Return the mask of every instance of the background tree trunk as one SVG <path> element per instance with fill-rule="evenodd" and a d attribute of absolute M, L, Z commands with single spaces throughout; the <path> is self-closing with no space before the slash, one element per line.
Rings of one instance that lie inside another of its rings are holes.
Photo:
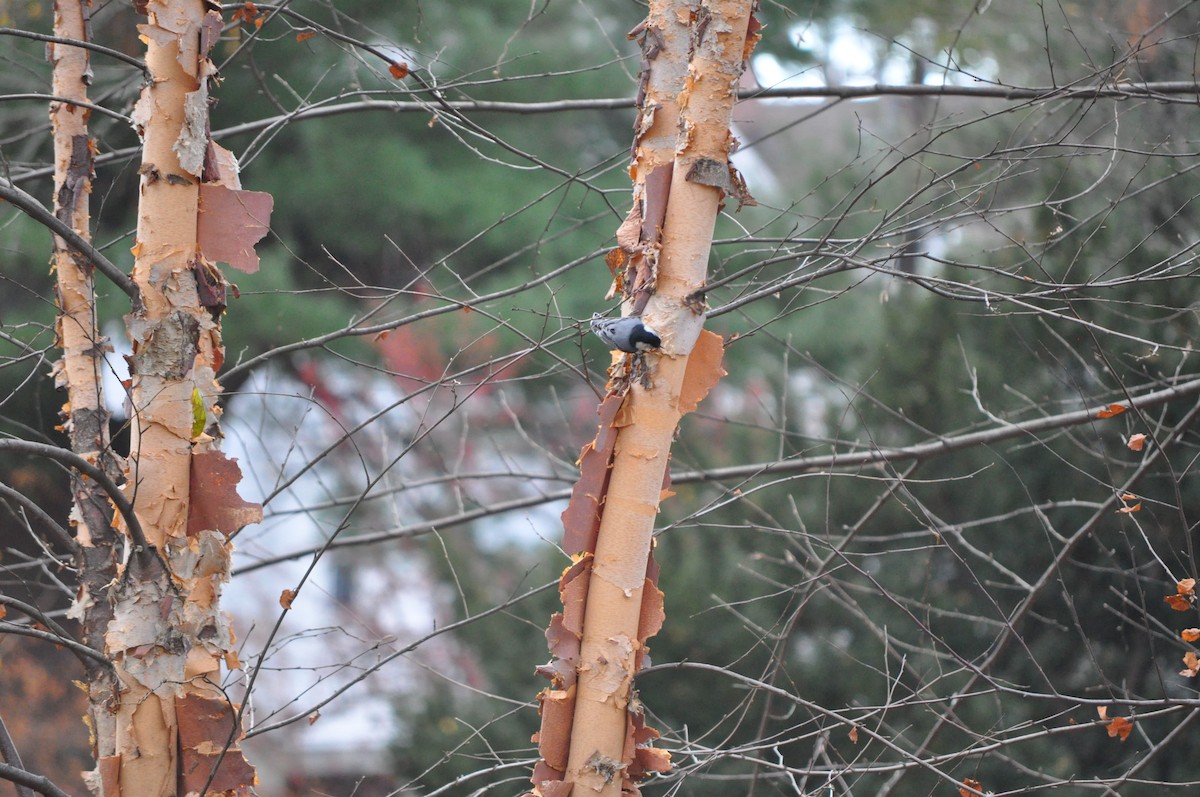
<path fill-rule="evenodd" d="M 110 449 L 108 412 L 101 378 L 105 352 L 111 350 L 98 328 L 95 303 L 94 266 L 56 234 L 53 257 L 59 311 L 56 321 L 62 358 L 55 366 L 55 386 L 66 391 L 67 401 L 61 413 L 72 451 L 116 481 L 121 469 Z M 82 642 L 94 651 L 104 650 L 104 636 L 113 613 L 106 593 L 116 574 L 113 510 L 106 492 L 98 482 L 74 472 L 71 479 L 73 503 L 71 518 L 75 536 L 75 559 L 80 575 L 79 590 L 70 614 L 82 624 Z M 88 134 L 88 111 L 67 101 L 53 102 L 50 110 L 55 152 L 54 215 L 89 242 L 89 204 L 93 167 L 93 146 Z M 91 71 L 88 50 L 58 42 L 47 45 L 52 70 L 53 92 L 57 97 L 87 102 Z M 114 738 L 110 709 L 116 689 L 112 670 L 89 657 L 81 657 L 87 669 L 87 687 L 93 743 Z M 54 33 L 60 38 L 91 41 L 88 3 L 83 0 L 55 0 Z"/>

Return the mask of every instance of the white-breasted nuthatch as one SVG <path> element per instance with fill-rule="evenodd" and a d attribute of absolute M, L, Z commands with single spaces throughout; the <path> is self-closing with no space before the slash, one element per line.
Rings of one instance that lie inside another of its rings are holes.
<path fill-rule="evenodd" d="M 633 316 L 609 319 L 595 313 L 591 321 L 591 330 L 610 348 L 629 353 L 640 353 L 659 348 L 662 340 L 655 331 L 644 324 L 639 317 Z"/>

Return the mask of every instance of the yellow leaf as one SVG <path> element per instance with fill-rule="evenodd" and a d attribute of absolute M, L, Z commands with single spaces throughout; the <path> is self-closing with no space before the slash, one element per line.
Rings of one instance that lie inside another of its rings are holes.
<path fill-rule="evenodd" d="M 191 402 L 193 415 L 193 422 L 191 432 L 192 438 L 196 438 L 203 434 L 207 423 L 207 415 L 204 403 L 203 398 L 198 388 L 193 387 L 191 398 Z"/>

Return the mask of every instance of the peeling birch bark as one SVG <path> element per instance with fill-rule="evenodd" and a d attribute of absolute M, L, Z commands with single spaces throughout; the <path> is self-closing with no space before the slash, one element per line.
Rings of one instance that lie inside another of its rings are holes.
<path fill-rule="evenodd" d="M 59 312 L 56 322 L 58 343 L 64 354 L 54 367 L 55 385 L 67 395 L 60 414 L 73 451 L 117 482 L 121 469 L 110 452 L 109 417 L 103 392 L 102 366 L 104 354 L 112 349 L 98 331 L 92 265 L 55 235 L 53 259 Z M 113 513 L 107 494 L 95 480 L 73 475 L 71 521 L 77 546 L 74 554 L 80 577 L 79 589 L 69 615 L 81 623 L 83 643 L 94 650 L 104 650 L 104 634 L 113 615 L 106 591 L 116 574 L 115 533 L 112 524 Z M 89 240 L 89 197 L 93 172 L 93 150 L 87 127 L 88 111 L 67 101 L 52 103 L 50 110 L 55 152 L 54 215 L 85 240 Z M 88 722 L 97 760 L 101 749 L 110 748 L 116 731 L 109 708 L 118 688 L 110 670 L 88 660 L 85 683 L 89 704 Z M 46 49 L 52 69 L 53 95 L 85 103 L 92 73 L 87 49 L 52 42 Z M 60 38 L 91 41 L 89 7 L 86 0 L 56 0 L 54 7 L 54 34 Z"/>
<path fill-rule="evenodd" d="M 669 190 L 679 118 L 678 99 L 686 82 L 690 35 L 688 14 L 678 13 L 678 2 L 651 2 L 646 20 L 629 35 L 637 40 L 642 51 L 638 96 L 638 114 L 635 121 L 629 173 L 634 184 L 632 208 L 617 235 L 618 247 L 608 258 L 616 279 L 614 289 L 621 288 L 628 315 L 640 315 L 655 287 L 660 233 Z"/>
<path fill-rule="evenodd" d="M 692 410 L 722 375 L 723 340 L 703 330 L 703 291 L 716 216 L 727 193 L 744 202 L 750 195 L 727 159 L 735 144 L 729 128 L 738 80 L 758 34 L 751 0 L 704 0 L 697 5 L 670 0 L 653 0 L 648 19 L 631 33 L 642 45 L 643 65 L 631 174 L 635 183 L 633 207 L 617 233 L 618 248 L 607 258 L 628 315 L 642 315 L 663 339 L 662 350 L 646 354 L 647 372 L 644 380 L 629 380 L 625 356 L 614 353 L 614 381 L 601 407 L 602 424 L 595 442 L 583 448 L 581 477 L 564 517 L 567 550 L 578 558 L 559 584 L 565 612 L 554 617 L 546 635 L 557 660 L 538 670 L 552 681 L 539 697 L 543 723 L 537 738 L 542 759 L 533 772 L 534 795 L 636 795 L 642 775 L 669 770 L 669 755 L 648 745 L 659 734 L 645 727 L 632 682 L 646 654 L 646 641 L 662 624 L 662 598 L 652 555 L 654 523 L 667 487 L 670 448 L 682 415 Z"/>
<path fill-rule="evenodd" d="M 105 636 L 105 650 L 120 677 L 120 693 L 113 709 L 113 738 L 101 741 L 100 766 L 91 786 L 98 795 L 113 797 L 122 793 L 163 797 L 216 793 L 247 794 L 257 778 L 238 748 L 237 709 L 220 690 L 222 662 L 236 662 L 233 633 L 219 606 L 220 587 L 228 578 L 231 552 L 228 537 L 244 524 L 261 520 L 261 507 L 241 501 L 235 490 L 241 471 L 216 448 L 220 438 L 217 372 L 223 361 L 220 324 L 226 284 L 215 264 L 205 257 L 198 235 L 201 183 L 228 184 L 208 163 L 221 161 L 208 140 L 208 86 L 216 70 L 207 55 L 222 29 L 218 5 L 202 0 L 149 0 L 142 6 L 147 22 L 138 26 L 151 78 L 134 108 L 134 121 L 144 142 L 133 277 L 143 301 L 125 320 L 131 343 L 132 440 L 124 488 L 152 550 L 130 552 L 112 589 L 113 615 Z M 232 168 L 231 155 L 223 161 L 227 172 Z"/>

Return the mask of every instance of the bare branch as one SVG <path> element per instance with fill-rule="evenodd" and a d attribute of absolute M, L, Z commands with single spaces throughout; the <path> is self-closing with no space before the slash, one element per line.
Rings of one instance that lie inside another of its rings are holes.
<path fill-rule="evenodd" d="M 117 50 L 99 45 L 92 42 L 38 33 L 31 31 L 6 27 L 0 27 L 0 35 L 5 35 L 47 42 L 64 44 L 85 49 L 123 62 L 138 69 L 144 73 L 146 69 L 142 61 Z"/>
<path fill-rule="evenodd" d="M 0 718 L 0 755 L 4 762 L 19 769 L 24 769 L 21 758 L 5 725 L 2 718 Z M 16 789 L 19 797 L 31 797 L 33 792 L 26 784 L 17 784 Z"/>
<path fill-rule="evenodd" d="M 132 280 L 89 242 L 60 220 L 33 197 L 15 186 L 8 178 L 0 178 L 0 199 L 4 199 L 61 238 L 73 249 L 89 260 L 99 270 L 131 298 L 135 306 L 140 302 L 140 293 Z"/>
<path fill-rule="evenodd" d="M 104 471 L 71 451 L 52 445 L 16 439 L 0 439 L 0 451 L 11 451 L 46 458 L 72 468 L 101 485 L 126 523 L 135 545 L 135 552 L 139 558 L 149 555 L 152 550 L 147 541 L 132 506 L 119 487 Z"/>
<path fill-rule="evenodd" d="M 30 788 L 46 797 L 72 797 L 68 793 L 57 787 L 54 783 L 44 776 L 33 774 L 19 767 L 8 764 L 0 763 L 0 778 Z"/>

